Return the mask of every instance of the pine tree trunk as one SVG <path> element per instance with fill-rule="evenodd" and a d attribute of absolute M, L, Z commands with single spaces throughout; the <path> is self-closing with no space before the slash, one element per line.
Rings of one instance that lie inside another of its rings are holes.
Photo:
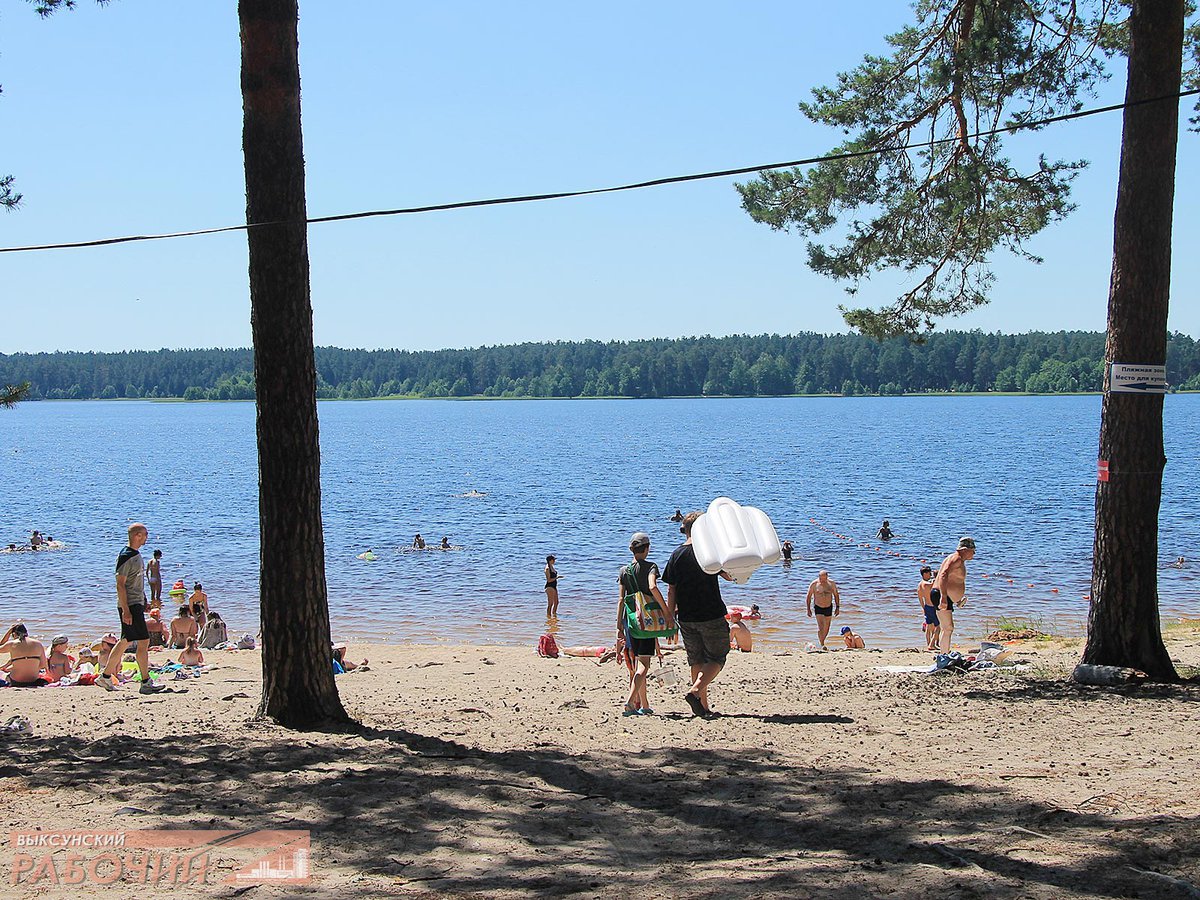
<path fill-rule="evenodd" d="M 1162 640 L 1158 607 L 1158 518 L 1165 461 L 1162 423 L 1162 394 L 1104 393 L 1098 457 L 1109 462 L 1110 480 L 1098 483 L 1089 635 L 1083 662 L 1137 668 L 1161 682 L 1178 678 Z M 1163 365 L 1166 360 L 1173 208 L 1179 100 L 1169 100 L 1125 109 L 1114 239 L 1114 256 L 1109 303 L 1106 362 Z M 1127 102 L 1176 94 L 1180 88 L 1184 12 L 1182 0 L 1135 0 L 1131 11 Z"/>
<path fill-rule="evenodd" d="M 320 460 L 306 218 L 305 181 L 300 113 L 297 19 L 297 0 L 239 0 L 242 57 L 241 83 L 244 108 L 243 146 L 245 161 L 248 223 L 277 223 L 248 229 L 249 269 L 257 399 L 257 436 L 259 460 L 261 602 L 263 695 L 259 712 L 287 726 L 303 728 L 347 721 L 333 680 L 320 498 Z"/>

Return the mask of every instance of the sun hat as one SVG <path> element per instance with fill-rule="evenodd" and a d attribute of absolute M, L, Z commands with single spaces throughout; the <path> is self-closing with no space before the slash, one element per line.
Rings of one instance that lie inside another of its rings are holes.
<path fill-rule="evenodd" d="M 101 642 L 114 646 L 118 643 L 118 639 L 115 634 L 109 633 L 100 638 Z"/>
<path fill-rule="evenodd" d="M 344 643 L 339 642 L 331 644 L 331 650 L 346 650 L 348 646 Z"/>
<path fill-rule="evenodd" d="M 65 644 L 69 643 L 69 638 L 64 634 L 58 634 L 53 637 L 51 641 L 51 648 L 60 644 Z"/>
<path fill-rule="evenodd" d="M 844 635 L 852 630 L 850 626 L 843 626 L 841 629 L 840 633 Z"/>
<path fill-rule="evenodd" d="M 648 546 L 650 543 L 650 538 L 648 534 L 643 532 L 636 532 L 630 537 L 629 545 L 631 549 L 642 546 Z"/>
<path fill-rule="evenodd" d="M 958 544 L 958 549 L 976 549 L 976 544 L 974 539 L 968 536 L 960 537 Z"/>

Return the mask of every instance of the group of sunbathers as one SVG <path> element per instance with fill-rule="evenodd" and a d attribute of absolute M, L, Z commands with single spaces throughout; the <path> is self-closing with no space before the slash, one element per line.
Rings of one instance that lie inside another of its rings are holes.
<path fill-rule="evenodd" d="M 118 642 L 118 636 L 109 632 L 91 644 L 73 645 L 66 634 L 55 635 L 47 645 L 29 634 L 27 626 L 17 622 L 0 639 L 0 654 L 8 653 L 8 658 L 0 667 L 0 686 L 35 687 L 63 682 L 88 684 L 107 666 L 111 652 Z M 218 612 L 201 612 L 202 619 L 199 623 L 190 606 L 180 606 L 176 617 L 169 624 L 162 622 L 160 607 L 153 607 L 146 622 L 150 649 L 181 649 L 177 662 L 185 667 L 204 664 L 203 650 L 228 645 L 227 627 Z"/>

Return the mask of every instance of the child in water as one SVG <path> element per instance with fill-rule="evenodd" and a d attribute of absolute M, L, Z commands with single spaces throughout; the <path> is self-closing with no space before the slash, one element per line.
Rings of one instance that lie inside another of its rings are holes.
<path fill-rule="evenodd" d="M 865 649 L 865 643 L 862 637 L 854 633 L 850 626 L 843 626 L 841 632 L 845 645 L 846 649 Z"/>

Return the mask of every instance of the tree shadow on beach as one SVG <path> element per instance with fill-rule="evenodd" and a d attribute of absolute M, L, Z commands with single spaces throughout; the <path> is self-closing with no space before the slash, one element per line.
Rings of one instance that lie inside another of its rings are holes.
<path fill-rule="evenodd" d="M 1145 683 L 1137 685 L 1104 686 L 1082 685 L 1067 679 L 1031 679 L 1003 690 L 969 689 L 961 695 L 968 699 L 985 700 L 995 703 L 1023 703 L 1033 700 L 1112 703 L 1115 697 L 1131 701 L 1146 701 L 1159 702 L 1165 700 L 1191 702 L 1200 701 L 1200 678 L 1193 677 L 1174 683 Z"/>
<path fill-rule="evenodd" d="M 1200 852 L 1196 819 L 1122 819 L 1118 837 L 1109 818 L 1020 800 L 1003 792 L 932 777 L 899 780 L 836 765 L 799 766 L 767 748 L 747 750 L 672 748 L 575 753 L 553 746 L 497 751 L 403 730 L 365 728 L 357 735 L 307 735 L 255 724 L 230 727 L 234 734 L 173 735 L 149 742 L 124 734 L 85 744 L 71 738 L 28 739 L 6 745 L 9 761 L 32 786 L 115 794 L 149 814 L 138 826 L 205 829 L 292 828 L 312 830 L 314 872 L 343 872 L 340 897 L 374 896 L 396 889 L 442 894 L 615 896 L 648 891 L 688 897 L 759 896 L 784 893 L 834 897 L 919 896 L 933 889 L 949 896 L 978 896 L 982 878 L 991 897 L 1172 896 L 1170 885 L 1134 871 L 1170 868 Z M 319 882 L 290 892 L 324 893 L 330 887 Z M 797 724 L 844 717 L 793 717 Z"/>

